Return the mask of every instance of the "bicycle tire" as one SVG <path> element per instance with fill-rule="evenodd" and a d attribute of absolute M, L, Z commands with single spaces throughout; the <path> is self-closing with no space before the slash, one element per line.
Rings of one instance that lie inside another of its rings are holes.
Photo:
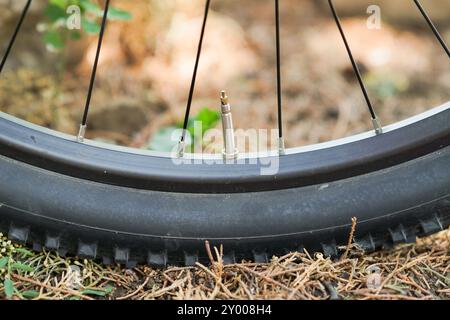
<path fill-rule="evenodd" d="M 223 245 L 225 250 L 224 261 L 229 263 L 243 259 L 265 262 L 273 255 L 305 248 L 311 251 L 322 251 L 329 256 L 339 255 L 339 246 L 348 242 L 352 216 L 358 220 L 355 236 L 358 244 L 367 251 L 390 247 L 394 244 L 415 241 L 416 237 L 431 234 L 450 226 L 450 103 L 387 130 L 381 136 L 369 133 L 351 141 L 347 140 L 302 152 L 297 150 L 280 157 L 280 173 L 261 177 L 259 172 L 261 164 L 228 164 L 177 166 L 168 158 L 132 153 L 125 149 L 108 149 L 92 143 L 77 143 L 73 137 L 59 135 L 0 113 L 0 229 L 13 240 L 28 244 L 37 250 L 44 248 L 91 259 L 99 258 L 105 263 L 118 263 L 130 266 L 143 262 L 154 266 L 179 265 L 193 265 L 197 261 L 206 261 L 205 240 L 214 245 Z"/>

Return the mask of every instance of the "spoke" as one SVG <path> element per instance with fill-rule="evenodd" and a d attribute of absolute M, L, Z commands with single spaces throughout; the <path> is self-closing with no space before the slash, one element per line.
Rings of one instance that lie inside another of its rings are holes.
<path fill-rule="evenodd" d="M 94 64 L 92 70 L 90 82 L 84 111 L 81 125 L 80 126 L 80 130 L 77 138 L 79 142 L 83 142 L 86 129 L 90 106 L 97 70 L 100 55 L 104 34 L 106 27 L 109 8 L 110 0 L 106 0 L 105 5 L 99 37 L 98 42 Z"/>
<path fill-rule="evenodd" d="M 382 129 L 377 116 L 375 112 L 371 101 L 366 88 L 360 71 L 357 63 L 355 60 L 351 49 L 342 26 L 340 20 L 333 3 L 332 0 L 328 0 L 329 5 L 338 28 L 345 46 L 352 65 L 353 69 L 358 81 L 362 91 L 368 107 L 376 133 L 378 134 L 382 133 Z"/>
<path fill-rule="evenodd" d="M 12 37 L 8 45 L 5 53 L 1 61 L 0 66 L 0 73 L 2 72 L 13 46 L 16 40 L 18 34 L 24 21 L 27 14 L 32 1 L 33 0 L 28 0 L 23 10 L 20 18 L 14 32 Z"/>
<path fill-rule="evenodd" d="M 429 16 L 421 4 L 419 0 L 414 0 L 415 3 L 421 13 L 427 22 L 435 36 L 447 54 L 450 59 L 450 50 L 447 45 L 445 41 L 434 24 Z"/>
<path fill-rule="evenodd" d="M 282 96 L 281 73 L 281 56 L 280 33 L 280 23 L 279 4 L 279 0 L 275 0 L 275 11 L 276 33 L 276 56 L 277 78 L 277 93 L 278 115 L 278 123 L 279 139 L 278 146 L 280 155 L 285 153 L 283 133 L 282 108 Z"/>
<path fill-rule="evenodd" d="M 211 0 L 206 0 L 204 15 L 203 20 L 197 52 L 194 69 L 191 82 L 186 108 L 183 126 L 183 129 L 178 148 L 178 156 L 182 157 L 184 153 L 186 133 L 188 125 L 190 112 L 191 107 L 193 98 L 199 63 L 202 49 L 203 42 L 206 26 Z"/>

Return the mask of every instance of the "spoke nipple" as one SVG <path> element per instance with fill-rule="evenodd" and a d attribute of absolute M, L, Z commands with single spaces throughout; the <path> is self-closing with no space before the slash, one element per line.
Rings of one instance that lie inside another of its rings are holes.
<path fill-rule="evenodd" d="M 83 142 L 84 140 L 87 126 L 82 124 L 80 126 L 79 132 L 77 136 L 77 141 L 79 142 Z"/>
<path fill-rule="evenodd" d="M 376 117 L 372 119 L 372 121 L 375 131 L 376 134 L 379 135 L 383 133 L 383 129 L 381 125 L 381 123 L 378 117 Z"/>
<path fill-rule="evenodd" d="M 284 155 L 286 154 L 285 149 L 285 144 L 284 139 L 283 137 L 279 137 L 278 142 L 278 147 L 279 155 Z"/>
<path fill-rule="evenodd" d="M 182 158 L 184 157 L 185 149 L 185 142 L 184 140 L 180 140 L 178 143 L 177 156 L 178 158 Z"/>
<path fill-rule="evenodd" d="M 232 160 L 238 157 L 239 152 L 235 146 L 235 139 L 233 123 L 231 111 L 231 106 L 230 106 L 228 97 L 225 91 L 221 91 L 221 112 L 223 132 L 224 147 L 223 151 L 223 155 L 224 159 L 228 160 Z"/>

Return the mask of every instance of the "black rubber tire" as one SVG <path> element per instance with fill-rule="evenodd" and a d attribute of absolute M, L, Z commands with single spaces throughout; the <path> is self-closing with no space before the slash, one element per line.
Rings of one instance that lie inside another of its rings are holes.
<path fill-rule="evenodd" d="M 197 177 L 186 174 L 179 180 L 172 172 L 160 173 L 144 185 L 140 175 L 130 175 L 131 164 L 144 159 L 149 163 L 141 170 L 154 169 L 163 160 L 129 154 L 127 165 L 115 159 L 124 155 L 120 152 L 104 150 L 54 137 L 2 119 L 0 125 L 0 229 L 8 234 L 11 239 L 30 244 L 37 250 L 43 247 L 88 258 L 102 258 L 105 263 L 115 262 L 130 265 L 141 262 L 159 266 L 172 265 L 191 265 L 206 258 L 204 244 L 207 239 L 213 245 L 224 245 L 226 263 L 245 258 L 257 261 L 267 261 L 271 255 L 299 249 L 322 250 L 326 255 L 338 255 L 338 245 L 347 243 L 352 217 L 358 218 L 356 237 L 360 246 L 369 251 L 399 243 L 415 241 L 416 236 L 427 235 L 447 228 L 450 223 L 450 111 L 446 111 L 396 131 L 347 145 L 331 148 L 336 156 L 323 160 L 341 164 L 321 167 L 324 171 L 308 166 L 310 180 L 293 183 L 305 169 L 300 161 L 286 168 L 290 161 L 302 159 L 302 155 L 286 156 L 281 163 L 281 174 L 273 177 L 247 179 L 235 177 L 225 165 L 208 167 L 213 178 L 208 180 L 204 170 Z M 104 159 L 105 166 L 88 164 L 94 150 L 98 157 L 113 155 Z M 303 160 L 323 156 L 324 151 L 303 154 Z M 121 187 L 119 176 L 127 177 L 125 173 L 129 175 Z M 165 181 L 160 187 L 152 188 L 156 181 Z M 131 187 L 131 183 L 141 183 L 140 187 Z M 349 156 L 353 162 L 340 161 Z M 76 150 L 79 154 L 76 159 L 71 157 Z M 224 183 L 227 188 L 215 190 Z M 112 162 L 122 169 L 113 168 Z M 341 168 L 351 168 L 344 173 Z"/>

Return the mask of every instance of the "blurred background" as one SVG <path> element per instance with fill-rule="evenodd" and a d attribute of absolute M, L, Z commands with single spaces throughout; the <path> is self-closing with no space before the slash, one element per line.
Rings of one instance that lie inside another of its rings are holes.
<path fill-rule="evenodd" d="M 122 145 L 159 150 L 170 148 L 165 141 L 172 129 L 180 125 L 184 114 L 204 9 L 204 0 L 111 0 L 113 8 L 106 31 L 89 118 L 87 137 Z M 89 0 L 35 0 L 6 67 L 0 78 L 0 110 L 37 124 L 72 134 L 77 133 L 85 101 L 96 45 L 103 1 Z M 282 77 L 286 146 L 297 146 L 339 138 L 371 129 L 370 116 L 326 0 L 281 0 Z M 450 100 L 450 62 L 411 0 L 373 0 L 365 1 L 339 0 L 335 3 L 351 46 L 362 70 L 377 112 L 383 124 L 389 124 L 429 109 Z M 225 88 L 230 96 L 236 128 L 276 128 L 276 109 L 274 0 L 213 0 L 207 26 L 191 116 L 205 122 L 205 129 L 218 126 L 219 92 Z M 0 0 L 0 46 L 2 55 L 26 0 Z M 422 0 L 446 40 L 450 43 L 450 0 Z M 82 30 L 66 29 L 67 14 L 64 9 L 68 4 L 79 4 L 82 9 Z M 382 21 L 381 29 L 367 29 L 367 9 L 370 5 L 380 5 Z"/>

